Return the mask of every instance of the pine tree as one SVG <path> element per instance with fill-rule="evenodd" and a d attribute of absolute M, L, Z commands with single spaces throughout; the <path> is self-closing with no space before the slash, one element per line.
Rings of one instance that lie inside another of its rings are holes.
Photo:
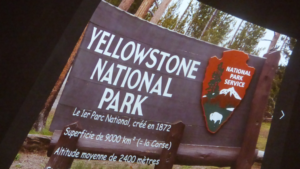
<path fill-rule="evenodd" d="M 174 30 L 177 31 L 177 28 L 179 24 L 181 24 L 184 19 L 187 19 L 187 14 L 192 5 L 193 0 L 190 0 L 190 1 L 187 7 L 184 12 L 181 16 L 178 22 L 177 22 Z"/>
<path fill-rule="evenodd" d="M 200 40 L 202 37 L 210 27 L 211 24 L 214 20 L 219 11 L 220 10 L 215 9 L 213 13 L 208 21 L 205 26 L 201 33 L 201 34 L 199 38 Z"/>
<path fill-rule="evenodd" d="M 232 38 L 228 44 L 228 45 L 232 45 L 233 42 L 236 36 L 236 35 L 240 30 L 241 25 L 243 24 L 244 20 L 242 20 L 239 25 L 234 34 Z M 234 23 L 234 25 L 235 25 L 235 24 Z"/>
<path fill-rule="evenodd" d="M 258 44 L 260 39 L 265 35 L 266 31 L 266 29 L 252 23 L 246 22 L 244 25 L 244 26 L 240 32 L 238 32 L 233 42 L 231 42 L 233 43 L 228 45 L 228 48 L 240 50 L 250 54 L 257 55 L 261 49 L 256 49 L 257 44 Z"/>
<path fill-rule="evenodd" d="M 197 18 L 197 16 L 201 9 L 202 5 L 202 3 L 195 3 L 198 5 L 192 5 L 189 10 L 189 13 L 191 13 L 191 18 L 189 22 L 188 23 L 187 29 L 185 33 L 185 35 L 190 36 L 190 32 L 192 25 Z"/>
<path fill-rule="evenodd" d="M 104 0 L 107 2 L 117 7 L 118 7 L 121 2 L 121 0 Z"/>
<path fill-rule="evenodd" d="M 219 11 L 216 16 L 214 20 L 212 22 L 209 28 L 203 35 L 201 39 L 202 40 L 218 45 L 221 45 L 227 37 L 228 35 L 232 30 L 230 27 L 231 23 L 235 20 L 234 19 L 231 15 L 226 14 L 225 12 Z"/>
<path fill-rule="evenodd" d="M 187 7 L 183 14 L 182 15 L 177 23 L 177 24 L 174 29 L 175 31 L 179 33 L 184 34 L 186 35 L 186 31 L 190 25 L 189 23 L 192 21 L 193 17 L 192 18 L 194 11 L 195 13 L 194 8 L 193 0 L 190 0 L 190 2 Z"/>
<path fill-rule="evenodd" d="M 127 12 L 132 13 L 130 14 L 135 14 L 139 7 L 143 1 L 144 0 L 134 0 L 134 1 L 131 5 Z M 104 0 L 107 2 L 117 7 L 121 4 L 122 0 Z"/>
<path fill-rule="evenodd" d="M 283 79 L 285 72 L 286 66 L 284 65 L 280 65 L 278 68 L 272 83 L 272 85 L 269 97 L 268 98 L 268 104 L 265 116 L 269 117 L 273 115 L 279 91 L 280 91 L 281 83 Z M 284 42 L 281 48 L 283 50 L 282 53 L 281 52 L 283 58 L 289 59 L 294 48 L 297 40 L 295 38 L 289 37 L 285 37 L 284 40 Z"/>
<path fill-rule="evenodd" d="M 278 40 L 280 36 L 280 33 L 274 31 L 274 35 L 270 44 L 268 48 L 267 53 L 269 53 L 272 49 L 276 48 L 276 45 Z"/>
<path fill-rule="evenodd" d="M 200 3 L 197 4 L 198 8 L 196 6 L 196 11 L 193 15 L 193 18 L 190 24 L 190 26 L 188 30 L 187 29 L 187 34 L 190 35 L 190 36 L 198 39 L 201 35 L 201 34 L 210 18 L 214 10 L 213 8 L 207 5 Z"/>
<path fill-rule="evenodd" d="M 173 3 L 168 9 L 166 13 L 161 19 L 158 23 L 158 24 L 163 26 L 164 27 L 169 29 L 172 30 L 175 28 L 178 18 L 178 14 L 176 14 L 177 7 L 177 3 Z"/>
<path fill-rule="evenodd" d="M 216 10 L 216 9 L 204 4 L 198 3 L 196 9 L 196 10 L 193 14 L 193 18 L 187 31 L 187 35 L 199 39 L 201 36 L 201 40 L 202 40 L 218 45 L 222 44 L 225 39 L 226 39 L 228 34 L 231 32 L 230 25 L 234 20 L 234 18 L 226 13 L 221 11 Z"/>
<path fill-rule="evenodd" d="M 134 0 L 134 1 L 128 10 L 129 13 L 134 14 L 136 13 L 139 7 L 143 1 L 144 0 Z"/>
<path fill-rule="evenodd" d="M 282 52 L 281 53 L 284 58 L 289 59 L 291 55 L 295 45 L 297 41 L 295 38 L 291 37 L 286 37 L 285 41 L 282 46 L 281 49 Z"/>
<path fill-rule="evenodd" d="M 209 86 L 206 90 L 208 91 L 207 96 L 210 99 L 218 95 L 219 95 L 219 82 L 221 82 L 221 77 L 224 70 L 224 68 L 222 68 L 223 62 L 221 62 L 218 66 L 217 70 L 214 73 L 213 71 L 212 79 L 210 80 L 208 84 Z"/>
<path fill-rule="evenodd" d="M 185 33 L 185 27 L 187 23 L 189 17 L 187 16 L 189 15 L 185 15 L 184 19 L 179 22 L 178 20 L 179 23 L 177 23 L 177 26 L 175 30 L 177 32 L 183 34 Z"/>
<path fill-rule="evenodd" d="M 145 18 L 144 19 L 148 21 L 150 21 L 153 16 L 153 15 L 156 11 L 158 9 L 158 5 L 157 7 L 156 3 L 153 3 L 153 5 L 150 9 Z"/>
<path fill-rule="evenodd" d="M 276 72 L 275 76 L 273 80 L 271 90 L 268 99 L 268 104 L 267 109 L 265 115 L 267 117 L 271 117 L 273 115 L 275 107 L 278 94 L 280 90 L 281 82 L 282 82 L 286 67 L 282 66 L 279 66 Z"/>

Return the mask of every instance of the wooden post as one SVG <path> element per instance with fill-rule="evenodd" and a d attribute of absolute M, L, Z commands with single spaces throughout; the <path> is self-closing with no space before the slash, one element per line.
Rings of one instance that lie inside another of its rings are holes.
<path fill-rule="evenodd" d="M 140 6 L 135 14 L 135 16 L 139 17 L 140 18 L 145 18 L 146 14 L 147 16 L 147 12 L 148 12 L 150 7 L 151 7 L 155 0 L 144 0 Z"/>
<path fill-rule="evenodd" d="M 281 34 L 274 31 L 274 35 L 272 40 L 268 48 L 267 52 L 270 52 L 274 47 L 275 49 L 278 40 Z"/>
<path fill-rule="evenodd" d="M 180 144 L 183 134 L 184 129 L 185 127 L 185 123 L 184 125 L 181 121 L 179 122 L 175 122 L 177 123 L 173 124 L 171 130 L 168 135 L 165 142 L 168 143 L 172 142 L 171 143 L 171 147 L 170 150 L 164 149 L 163 149 L 160 157 L 160 161 L 159 165 L 155 166 L 155 169 L 172 169 L 174 163 L 178 148 Z"/>
<path fill-rule="evenodd" d="M 155 15 L 151 18 L 150 22 L 155 23 L 153 24 L 157 24 L 163 14 L 167 8 L 169 4 L 171 1 L 172 0 L 163 0 L 161 4 L 159 6 L 157 10 L 154 14 Z"/>
<path fill-rule="evenodd" d="M 267 105 L 268 96 L 271 88 L 272 82 L 276 72 L 280 58 L 280 53 L 281 52 L 277 51 L 272 53 L 268 53 L 263 56 L 267 58 L 263 67 L 261 74 L 259 78 L 252 102 L 251 108 L 247 124 L 243 142 L 240 152 L 235 164 L 232 168 L 237 169 L 250 169 L 254 162 L 255 158 L 255 150 L 258 137 L 262 121 L 263 121 L 263 115 Z"/>
<path fill-rule="evenodd" d="M 76 147 L 79 137 L 74 137 L 68 138 L 70 137 L 66 136 L 63 134 L 67 128 L 71 129 L 69 130 L 82 131 L 82 128 L 78 121 L 69 125 L 65 126 L 56 145 L 52 154 L 47 164 L 44 169 L 69 169 L 71 166 L 74 159 L 74 158 L 63 155 L 64 153 L 60 153 L 62 148 L 63 149 L 66 151 L 73 151 L 77 148 Z M 60 149 L 59 155 L 55 155 L 55 153 L 58 149 L 59 147 Z"/>
<path fill-rule="evenodd" d="M 128 10 L 134 1 L 135 0 L 122 0 L 122 1 L 118 7 L 123 10 L 125 11 L 129 11 Z"/>

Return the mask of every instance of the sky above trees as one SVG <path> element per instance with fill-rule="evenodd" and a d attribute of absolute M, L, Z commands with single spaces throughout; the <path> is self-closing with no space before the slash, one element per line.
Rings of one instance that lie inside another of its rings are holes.
<path fill-rule="evenodd" d="M 217 45 L 232 49 L 240 50 L 250 54 L 262 57 L 266 53 L 268 52 L 269 47 L 282 51 L 282 57 L 280 61 L 280 65 L 287 65 L 289 57 L 292 51 L 290 45 L 296 40 L 279 33 L 279 37 L 277 42 L 273 39 L 274 35 L 274 31 L 264 28 L 218 10 L 212 7 L 195 0 L 172 0 L 168 7 L 158 22 L 158 25 L 185 35 Z M 158 6 L 163 0 L 156 0 L 157 3 L 154 3 L 144 19 L 150 21 Z M 132 14 L 136 12 L 143 0 L 134 0 L 133 4 L 129 8 L 128 12 Z M 121 0 L 105 0 L 108 2 L 116 6 L 118 6 Z M 270 45 L 272 40 L 276 42 L 274 46 Z"/>
<path fill-rule="evenodd" d="M 259 48 L 262 49 L 258 54 L 258 56 L 263 57 L 264 54 L 267 53 L 268 48 L 274 35 L 274 31 L 267 29 L 265 34 L 261 39 L 258 44 L 256 48 L 259 49 Z M 236 21 L 235 25 L 231 25 L 232 31 L 228 34 L 229 39 L 232 38 L 235 32 L 238 28 L 238 26 L 243 20 L 237 17 L 235 17 L 233 16 L 235 21 Z M 189 1 L 183 1 L 178 9 L 179 15 L 182 15 L 184 12 L 189 3 Z M 277 43 L 277 47 L 278 45 L 281 49 L 282 44 L 283 45 L 286 35 L 281 34 L 279 39 Z M 282 57 L 280 61 L 280 64 L 283 65 L 287 65 L 288 61 L 285 57 Z M 292 51 L 289 51 L 287 52 L 291 54 Z M 193 3 L 197 2 L 195 1 L 197 0 L 193 0 Z M 282 46 L 288 48 L 287 45 Z M 175 2 L 177 0 L 173 0 L 172 3 L 173 1 Z M 288 36 L 287 40 L 289 38 Z"/>

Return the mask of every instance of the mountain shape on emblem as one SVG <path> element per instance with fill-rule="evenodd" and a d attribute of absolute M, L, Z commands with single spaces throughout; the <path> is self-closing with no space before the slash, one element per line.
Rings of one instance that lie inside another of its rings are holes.
<path fill-rule="evenodd" d="M 230 97 L 233 95 L 236 99 L 241 100 L 243 100 L 241 98 L 235 90 L 234 87 L 233 87 L 226 89 L 222 89 L 219 94 L 222 94 L 227 95 L 229 92 Z"/>
<path fill-rule="evenodd" d="M 207 68 L 206 67 L 205 77 L 203 81 L 201 99 L 202 108 L 207 130 L 212 133 L 216 133 L 230 118 L 233 114 L 244 97 L 251 81 L 253 75 L 255 71 L 255 68 L 248 66 L 246 62 L 250 57 L 244 52 L 232 50 L 234 51 L 227 51 L 223 52 L 223 56 L 220 60 L 216 57 L 210 58 Z"/>

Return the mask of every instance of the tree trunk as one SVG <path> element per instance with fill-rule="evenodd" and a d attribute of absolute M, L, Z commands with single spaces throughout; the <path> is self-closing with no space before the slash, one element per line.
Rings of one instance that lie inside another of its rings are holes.
<path fill-rule="evenodd" d="M 288 39 L 287 36 L 286 36 L 282 45 L 280 49 L 281 52 L 283 50 L 287 40 Z"/>
<path fill-rule="evenodd" d="M 123 10 L 125 11 L 129 11 L 128 10 L 134 1 L 135 0 L 122 0 L 122 1 L 118 7 Z"/>
<path fill-rule="evenodd" d="M 199 39 L 200 41 L 205 32 L 209 29 L 211 24 L 218 12 L 218 11 L 216 8 L 214 12 L 213 13 L 213 14 L 209 20 L 201 34 L 201 35 Z"/>
<path fill-rule="evenodd" d="M 231 46 L 235 38 L 237 33 L 239 30 L 241 26 L 244 21 L 245 20 L 242 20 L 234 34 L 234 36 L 233 36 L 229 45 L 230 46 Z"/>
<path fill-rule="evenodd" d="M 272 40 L 269 46 L 267 53 L 270 52 L 271 49 L 275 48 L 275 47 L 280 36 L 280 33 L 274 32 L 274 35 Z"/>
<path fill-rule="evenodd" d="M 144 0 L 140 6 L 135 14 L 135 16 L 139 17 L 140 18 L 144 19 L 153 3 L 154 3 L 154 0 Z"/>
<path fill-rule="evenodd" d="M 180 22 L 181 22 L 183 18 L 186 14 L 188 10 L 191 5 L 193 0 L 191 0 L 189 4 L 182 15 L 179 20 L 176 24 L 174 30 L 175 32 L 177 29 L 178 24 L 180 24 Z"/>
<path fill-rule="evenodd" d="M 150 22 L 156 24 L 157 24 L 163 14 L 167 8 L 169 4 L 171 1 L 172 0 L 163 0 L 161 4 L 159 6 L 157 10 L 154 14 L 155 15 L 151 18 Z"/>
<path fill-rule="evenodd" d="M 50 111 L 58 93 L 69 70 L 77 53 L 78 50 L 81 43 L 86 30 L 86 27 L 82 34 L 72 52 L 64 68 L 59 77 L 47 100 L 44 107 L 39 114 L 39 116 L 37 120 L 34 124 L 33 127 L 36 131 L 41 132 L 43 128 L 44 128 Z"/>

